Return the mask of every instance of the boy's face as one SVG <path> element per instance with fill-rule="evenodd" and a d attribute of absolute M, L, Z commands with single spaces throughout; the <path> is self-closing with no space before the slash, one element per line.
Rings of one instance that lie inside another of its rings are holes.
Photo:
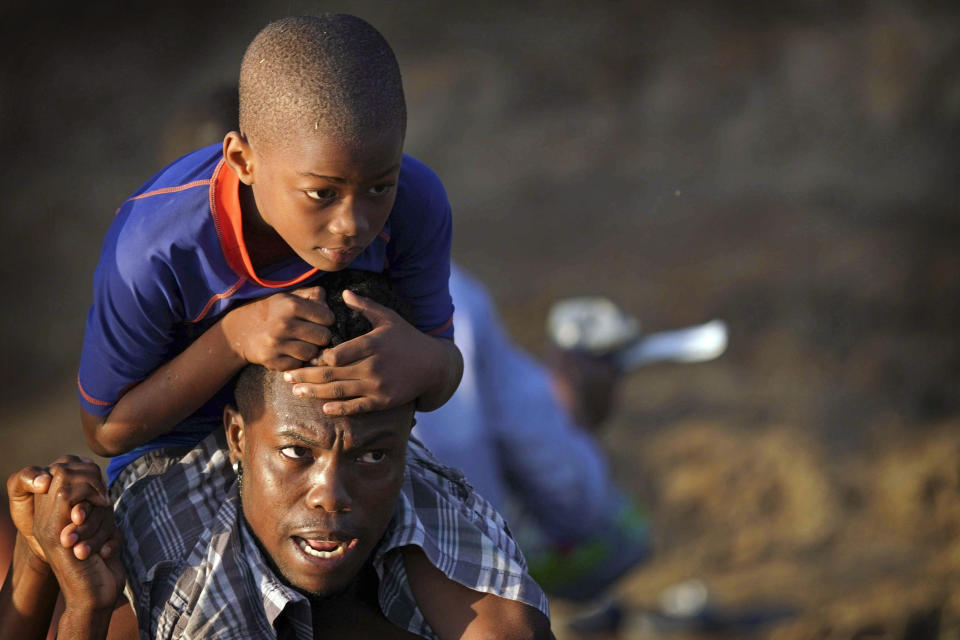
<path fill-rule="evenodd" d="M 225 415 L 231 458 L 243 461 L 242 499 L 244 517 L 272 562 L 287 582 L 299 589 L 318 596 L 334 595 L 349 586 L 373 551 L 393 515 L 404 474 L 406 447 L 413 419 L 412 405 L 380 412 L 344 417 L 330 417 L 323 414 L 315 400 L 298 399 L 289 394 L 248 422 L 229 407 Z"/>
<path fill-rule="evenodd" d="M 319 133 L 289 143 L 248 147 L 248 180 L 241 174 L 241 181 L 251 186 L 260 219 L 277 233 L 288 246 L 307 263 L 324 271 L 336 271 L 347 267 L 378 235 L 390 214 L 395 200 L 402 156 L 403 135 L 396 133 L 388 133 L 356 143 L 347 143 Z"/>

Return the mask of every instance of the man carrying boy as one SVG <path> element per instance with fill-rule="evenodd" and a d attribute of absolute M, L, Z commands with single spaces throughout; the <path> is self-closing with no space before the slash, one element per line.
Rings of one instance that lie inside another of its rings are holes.
<path fill-rule="evenodd" d="M 383 411 L 347 416 L 325 416 L 317 399 L 296 397 L 280 373 L 249 364 L 237 378 L 235 402 L 225 408 L 223 426 L 190 450 L 154 450 L 128 465 L 114 489 L 123 493 L 116 507 L 116 525 L 124 532 L 123 555 L 141 638 L 380 638 L 550 638 L 546 598 L 527 572 L 523 557 L 500 516 L 465 483 L 461 474 L 440 464 L 418 441 L 409 439 L 414 403 Z M 368 321 L 346 307 L 339 292 L 347 286 L 392 308 L 397 304 L 381 275 L 346 271 L 331 278 L 330 306 L 334 310 L 333 341 L 352 338 L 370 329 Z M 89 540 L 72 540 L 96 566 L 97 542 L 108 540 L 110 531 L 96 530 Z M 121 622 L 131 620 L 128 609 L 120 612 Z M 30 485 L 20 493 L 43 492 Z"/>
<path fill-rule="evenodd" d="M 499 515 L 463 481 L 462 475 L 441 465 L 419 442 L 409 439 L 414 407 L 411 403 L 383 411 L 347 416 L 325 416 L 316 399 L 296 397 L 279 374 L 251 364 L 242 371 L 235 388 L 236 402 L 225 409 L 224 426 L 176 461 L 157 451 L 132 463 L 119 482 L 130 483 L 117 504 L 116 517 L 121 530 L 143 532 L 135 539 L 126 534 L 124 557 L 142 634 L 151 637 L 273 637 L 394 637 L 400 629 L 422 637 L 549 637 L 546 599 L 526 571 L 523 557 Z M 368 328 L 347 318 L 350 312 L 337 298 L 339 285 L 328 300 L 337 317 L 335 338 L 351 339 Z M 364 295 L 385 303 L 375 274 L 358 273 Z"/>
<path fill-rule="evenodd" d="M 373 27 L 353 16 L 329 15 L 286 19 L 268 25 L 247 48 L 240 74 L 240 131 L 229 132 L 221 146 L 198 150 L 162 170 L 121 206 L 108 233 L 94 280 L 94 301 L 88 317 L 78 381 L 84 431 L 91 450 L 114 457 L 107 471 L 111 485 L 125 466 L 148 451 L 169 446 L 193 446 L 215 427 L 230 396 L 229 381 L 248 361 L 286 372 L 284 379 L 298 396 L 331 399 L 322 408 L 328 415 L 347 415 L 415 403 L 420 411 L 438 408 L 455 390 L 462 371 L 462 358 L 452 342 L 452 306 L 447 285 L 451 229 L 450 210 L 441 184 L 429 168 L 402 153 L 407 115 L 399 70 L 390 47 Z M 331 313 L 323 301 L 323 274 L 348 267 L 385 272 L 411 307 L 413 325 L 348 294 L 347 303 L 374 319 L 374 332 L 329 350 Z"/>

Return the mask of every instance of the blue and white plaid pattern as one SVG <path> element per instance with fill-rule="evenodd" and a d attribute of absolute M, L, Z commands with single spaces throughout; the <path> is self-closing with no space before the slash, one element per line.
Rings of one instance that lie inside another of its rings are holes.
<path fill-rule="evenodd" d="M 282 582 L 266 562 L 240 514 L 236 477 L 230 466 L 222 430 L 218 429 L 190 451 L 161 450 L 149 453 L 128 466 L 111 488 L 116 501 L 116 520 L 124 535 L 124 557 L 128 570 L 127 594 L 136 609 L 142 638 L 312 638 L 310 607 L 305 597 Z M 524 558 L 501 516 L 469 486 L 460 473 L 442 465 L 413 437 L 408 447 L 405 475 L 396 511 L 374 555 L 373 564 L 380 578 L 379 599 L 382 612 L 395 625 L 426 638 L 436 637 L 421 614 L 407 581 L 400 547 L 416 544 L 446 576 L 470 588 L 528 604 L 549 615 L 546 597 L 527 572 Z"/>

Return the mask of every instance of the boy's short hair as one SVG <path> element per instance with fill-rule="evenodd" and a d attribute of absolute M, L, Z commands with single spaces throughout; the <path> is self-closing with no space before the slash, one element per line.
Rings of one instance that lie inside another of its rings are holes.
<path fill-rule="evenodd" d="M 396 312 L 409 322 L 406 302 L 395 290 L 391 281 L 383 274 L 350 269 L 328 273 L 321 282 L 326 294 L 326 302 L 334 316 L 334 322 L 331 326 L 331 347 L 364 334 L 372 330 L 372 325 L 361 313 L 347 306 L 342 297 L 343 290 L 348 289 L 359 295 L 370 299 Z M 281 372 L 271 372 L 261 365 L 249 364 L 237 375 L 234 391 L 235 406 L 246 420 L 256 419 L 267 405 L 273 401 L 278 390 L 289 387 L 290 383 L 283 380 Z"/>
<path fill-rule="evenodd" d="M 319 132 L 345 142 L 358 142 L 372 133 L 395 132 L 404 135 L 406 124 L 406 107 L 398 63 L 390 46 L 376 29 L 358 17 L 342 14 L 324 14 L 319 16 L 291 17 L 273 22 L 260 31 L 248 47 L 242 61 L 239 88 L 239 123 L 242 132 L 255 143 L 268 144 Z"/>

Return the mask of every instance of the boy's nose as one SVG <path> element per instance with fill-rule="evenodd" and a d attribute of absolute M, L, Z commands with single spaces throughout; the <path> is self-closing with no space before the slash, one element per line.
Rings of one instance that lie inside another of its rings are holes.
<path fill-rule="evenodd" d="M 368 229 L 368 216 L 362 204 L 354 198 L 344 198 L 333 212 L 328 225 L 328 231 L 337 236 L 350 238 L 360 236 L 366 233 Z"/>
<path fill-rule="evenodd" d="M 312 508 L 318 508 L 330 513 L 344 512 L 349 511 L 351 502 L 346 485 L 341 476 L 336 462 L 329 462 L 325 464 L 317 462 L 315 471 L 310 475 L 311 486 L 307 494 L 307 504 Z"/>

